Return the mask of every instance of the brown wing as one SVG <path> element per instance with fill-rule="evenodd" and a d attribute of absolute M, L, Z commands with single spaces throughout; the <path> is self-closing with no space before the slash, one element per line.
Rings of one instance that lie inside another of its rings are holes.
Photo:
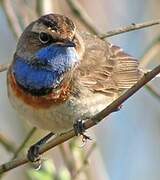
<path fill-rule="evenodd" d="M 114 95 L 115 93 L 122 92 L 126 89 L 131 87 L 132 85 L 136 83 L 139 78 L 141 77 L 141 73 L 139 69 L 138 68 L 138 63 L 136 59 L 125 53 L 122 49 L 107 42 L 98 38 L 98 37 L 88 34 L 84 33 L 86 34 L 81 34 L 85 44 L 85 53 L 80 65 L 79 66 L 76 72 L 76 76 L 78 77 L 78 81 L 91 90 L 91 91 L 103 93 L 110 96 Z"/>

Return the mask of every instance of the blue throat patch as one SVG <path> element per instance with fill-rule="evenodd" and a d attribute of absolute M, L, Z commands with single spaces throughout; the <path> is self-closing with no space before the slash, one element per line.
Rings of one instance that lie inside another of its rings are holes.
<path fill-rule="evenodd" d="M 79 63 L 79 58 L 76 51 L 74 47 L 65 47 L 59 46 L 51 45 L 49 46 L 41 49 L 34 55 L 34 59 L 35 59 L 43 64 L 43 67 L 39 66 L 36 66 L 36 64 L 33 64 L 31 59 L 26 59 L 18 56 L 13 65 L 12 71 L 14 74 L 17 82 L 26 89 L 35 90 L 40 90 L 50 88 L 54 88 L 58 86 L 62 80 L 65 73 L 73 68 L 78 61 Z"/>

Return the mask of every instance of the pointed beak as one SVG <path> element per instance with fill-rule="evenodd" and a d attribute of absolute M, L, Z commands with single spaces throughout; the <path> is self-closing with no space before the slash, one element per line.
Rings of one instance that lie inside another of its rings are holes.
<path fill-rule="evenodd" d="M 60 42 L 55 43 L 58 45 L 65 47 L 75 47 L 76 46 L 74 42 L 69 40 L 64 40 Z"/>
<path fill-rule="evenodd" d="M 76 46 L 74 42 L 73 41 L 69 41 L 69 40 L 65 42 L 64 41 L 64 46 L 69 47 L 75 47 Z"/>

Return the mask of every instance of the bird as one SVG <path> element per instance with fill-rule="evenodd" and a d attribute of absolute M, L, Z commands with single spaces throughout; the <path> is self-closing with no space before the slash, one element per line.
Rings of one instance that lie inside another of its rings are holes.
<path fill-rule="evenodd" d="M 69 18 L 63 15 L 50 13 L 42 16 L 28 25 L 20 37 L 13 58 L 12 62 L 7 73 L 7 78 L 8 96 L 12 105 L 22 119 L 30 121 L 33 126 L 51 132 L 45 138 L 38 142 L 38 146 L 50 138 L 54 133 L 59 134 L 66 132 L 74 127 L 76 134 L 82 134 L 84 130 L 82 120 L 85 121 L 101 111 L 107 106 L 138 81 L 142 75 L 137 59 L 126 53 L 121 48 L 106 41 L 95 35 L 85 32 L 80 32 L 73 21 Z M 31 161 L 35 161 L 35 156 L 37 156 L 36 144 L 30 148 L 28 157 Z"/>

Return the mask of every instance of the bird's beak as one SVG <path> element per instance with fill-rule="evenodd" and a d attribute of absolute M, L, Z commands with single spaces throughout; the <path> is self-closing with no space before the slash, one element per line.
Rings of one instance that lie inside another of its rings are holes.
<path fill-rule="evenodd" d="M 75 47 L 76 46 L 74 42 L 73 41 L 69 41 L 69 40 L 65 42 L 64 41 L 64 45 L 67 47 Z"/>
<path fill-rule="evenodd" d="M 55 43 L 58 45 L 65 47 L 75 47 L 76 46 L 74 42 L 69 40 L 64 40 L 60 42 Z"/>

